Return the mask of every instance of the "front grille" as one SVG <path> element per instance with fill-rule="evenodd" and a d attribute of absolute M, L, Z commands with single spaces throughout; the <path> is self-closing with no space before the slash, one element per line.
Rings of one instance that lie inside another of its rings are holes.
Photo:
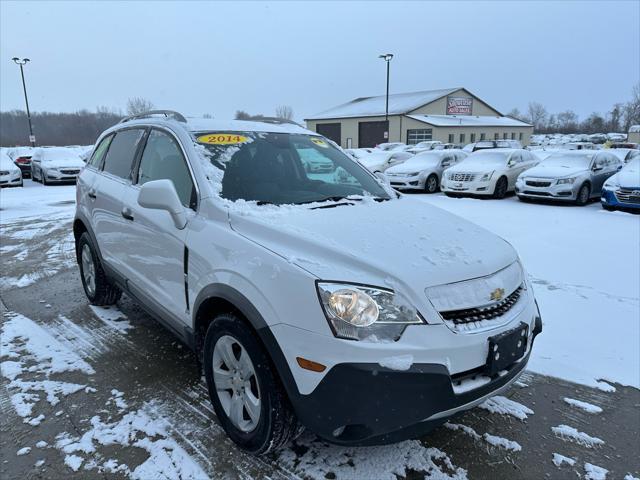
<path fill-rule="evenodd" d="M 552 184 L 551 183 L 550 181 L 539 181 L 527 180 L 526 183 L 526 185 L 530 186 L 539 187 L 548 187 Z"/>
<path fill-rule="evenodd" d="M 614 193 L 618 201 L 622 203 L 640 203 L 640 188 L 635 190 L 627 189 L 622 188 Z"/>
<path fill-rule="evenodd" d="M 474 180 L 476 176 L 476 175 L 472 173 L 450 173 L 449 176 L 449 180 L 453 181 L 462 182 L 470 182 Z"/>
<path fill-rule="evenodd" d="M 540 191 L 531 191 L 525 190 L 523 193 L 527 195 L 547 196 L 552 196 L 552 194 L 548 192 Z"/>
<path fill-rule="evenodd" d="M 65 169 L 59 171 L 63 174 L 70 175 L 74 175 L 79 173 L 79 170 L 77 169 Z"/>
<path fill-rule="evenodd" d="M 456 325 L 464 324 L 486 320 L 490 320 L 503 315 L 509 311 L 517 302 L 520 297 L 523 288 L 520 285 L 516 290 L 503 300 L 497 303 L 485 307 L 439 312 L 443 319 L 451 321 Z"/>

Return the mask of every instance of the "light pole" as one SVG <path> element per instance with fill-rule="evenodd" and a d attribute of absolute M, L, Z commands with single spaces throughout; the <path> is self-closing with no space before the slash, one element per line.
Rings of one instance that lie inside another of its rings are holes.
<path fill-rule="evenodd" d="M 21 59 L 15 56 L 12 60 L 20 66 L 21 75 L 26 107 L 29 129 L 29 139 L 31 146 L 35 147 L 35 137 L 33 133 L 32 125 L 29 106 L 28 100 L 25 80 L 24 75 L 23 66 L 31 60 L 27 58 Z"/>
<path fill-rule="evenodd" d="M 389 92 L 389 80 L 390 66 L 390 62 L 393 57 L 393 54 L 388 53 L 386 54 L 379 55 L 379 58 L 385 60 L 386 64 L 386 91 L 385 114 L 385 120 L 387 124 L 386 129 L 387 127 L 387 141 L 389 138 L 389 129 L 388 114 Z"/>

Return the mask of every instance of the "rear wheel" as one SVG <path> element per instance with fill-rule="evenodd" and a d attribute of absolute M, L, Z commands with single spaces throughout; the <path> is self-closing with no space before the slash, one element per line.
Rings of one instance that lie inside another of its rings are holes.
<path fill-rule="evenodd" d="M 505 177 L 501 177 L 496 183 L 495 190 L 494 188 L 493 198 L 498 199 L 503 199 L 506 195 L 508 187 L 508 182 L 506 178 Z"/>
<path fill-rule="evenodd" d="M 43 185 L 49 185 L 49 183 L 47 180 L 45 172 L 44 174 L 41 168 L 40 173 L 40 178 L 42 182 Z"/>
<path fill-rule="evenodd" d="M 431 194 L 436 192 L 438 188 L 438 179 L 436 175 L 432 174 L 426 179 L 425 184 L 425 192 Z"/>
<path fill-rule="evenodd" d="M 77 244 L 77 252 L 82 282 L 85 293 L 91 304 L 101 306 L 115 304 L 121 297 L 122 291 L 108 280 L 97 256 L 95 247 L 88 233 L 84 232 L 81 236 Z"/>
<path fill-rule="evenodd" d="M 575 204 L 579 206 L 583 206 L 587 204 L 589 200 L 590 196 L 590 185 L 586 183 L 582 185 L 581 186 L 576 197 Z"/>
<path fill-rule="evenodd" d="M 243 449 L 257 455 L 261 455 L 284 446 L 299 432 L 297 419 L 281 384 L 263 347 L 252 330 L 241 317 L 231 312 L 217 315 L 208 327 L 204 344 L 204 368 L 210 396 L 215 412 L 223 427 L 231 439 Z"/>

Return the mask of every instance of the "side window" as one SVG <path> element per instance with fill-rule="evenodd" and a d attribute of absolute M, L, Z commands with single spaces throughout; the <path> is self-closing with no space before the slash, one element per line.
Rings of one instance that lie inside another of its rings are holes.
<path fill-rule="evenodd" d="M 454 156 L 452 155 L 445 155 L 442 159 L 441 164 L 444 168 L 445 167 L 452 165 L 454 162 L 455 164 Z"/>
<path fill-rule="evenodd" d="M 116 133 L 108 149 L 105 160 L 103 170 L 114 175 L 124 179 L 129 179 L 133 162 L 139 143 L 143 137 L 144 133 L 144 129 L 128 129 Z"/>
<path fill-rule="evenodd" d="M 153 180 L 167 179 L 171 180 L 183 205 L 188 208 L 196 208 L 195 188 L 187 164 L 177 143 L 169 134 L 153 129 L 149 135 L 140 163 L 137 182 L 140 185 Z"/>
<path fill-rule="evenodd" d="M 89 161 L 88 164 L 96 168 L 100 168 L 103 159 L 114 136 L 115 135 L 109 135 L 103 139 L 99 144 L 94 151 L 92 156 Z"/>
<path fill-rule="evenodd" d="M 517 152 L 511 155 L 510 160 L 509 160 L 511 164 L 517 165 L 517 164 L 521 163 L 521 157 L 520 153 L 517 153 Z"/>

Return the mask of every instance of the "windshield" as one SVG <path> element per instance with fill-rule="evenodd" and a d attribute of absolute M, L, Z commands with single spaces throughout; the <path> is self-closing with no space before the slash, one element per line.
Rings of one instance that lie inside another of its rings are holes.
<path fill-rule="evenodd" d="M 579 167 L 587 169 L 590 165 L 592 156 L 590 155 L 575 155 L 557 154 L 552 155 L 542 162 L 542 165 L 546 166 L 561 167 Z"/>
<path fill-rule="evenodd" d="M 221 197 L 230 200 L 244 200 L 267 204 L 299 204 L 341 199 L 352 196 L 370 196 L 386 200 L 390 197 L 375 178 L 354 161 L 321 137 L 301 134 L 250 132 L 237 132 L 209 133 L 196 133 L 197 141 L 208 150 L 212 164 L 223 171 Z"/>
<path fill-rule="evenodd" d="M 629 171 L 636 172 L 640 169 L 640 156 L 636 156 L 630 160 L 624 168 L 625 171 Z"/>
<path fill-rule="evenodd" d="M 461 162 L 465 165 L 502 165 L 506 163 L 507 154 L 503 154 L 496 152 L 489 152 L 485 153 L 475 153 L 469 156 Z"/>

